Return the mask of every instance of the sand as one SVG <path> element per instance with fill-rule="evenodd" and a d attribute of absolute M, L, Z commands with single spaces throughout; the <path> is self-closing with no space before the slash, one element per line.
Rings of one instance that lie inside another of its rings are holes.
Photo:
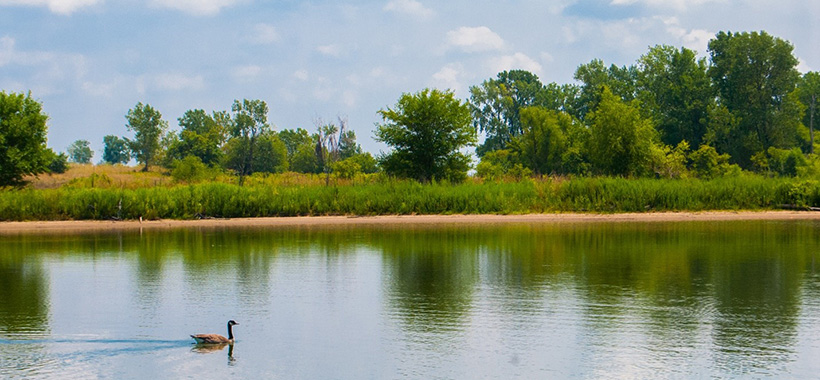
<path fill-rule="evenodd" d="M 406 225 L 469 224 L 546 223 L 631 222 L 721 221 L 746 220 L 820 220 L 820 212 L 788 211 L 765 211 L 761 212 L 749 211 L 720 211 L 718 212 L 677 212 L 598 214 L 575 213 L 557 214 L 491 215 L 417 215 L 356 217 L 352 216 L 283 217 L 186 220 L 118 221 L 45 221 L 23 222 L 0 222 L 0 234 L 9 234 L 51 232 L 116 231 L 158 229 L 241 227 L 280 227 L 295 226 Z"/>

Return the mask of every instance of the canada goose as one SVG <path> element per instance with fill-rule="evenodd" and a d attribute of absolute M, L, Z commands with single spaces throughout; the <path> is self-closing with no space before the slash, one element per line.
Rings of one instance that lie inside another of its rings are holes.
<path fill-rule="evenodd" d="M 234 339 L 232 331 L 232 326 L 240 324 L 231 319 L 227 324 L 228 332 L 228 338 L 218 334 L 204 334 L 190 335 L 195 340 L 197 344 L 226 344 L 224 343 L 232 344 L 234 343 Z"/>

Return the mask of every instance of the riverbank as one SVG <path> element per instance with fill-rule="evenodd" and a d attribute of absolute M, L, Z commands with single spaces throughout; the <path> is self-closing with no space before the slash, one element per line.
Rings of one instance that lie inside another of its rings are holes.
<path fill-rule="evenodd" d="M 435 225 L 458 224 L 504 224 L 571 223 L 666 222 L 711 221 L 772 220 L 820 220 L 820 212 L 788 211 L 717 211 L 708 212 L 669 212 L 647 213 L 592 214 L 580 213 L 505 215 L 401 215 L 354 217 L 338 216 L 286 217 L 244 218 L 220 219 L 182 220 L 121 221 L 44 221 L 22 222 L 0 222 L 0 234 L 85 232 L 104 231 L 152 230 L 190 228 L 271 227 L 332 226 L 340 226 Z"/>

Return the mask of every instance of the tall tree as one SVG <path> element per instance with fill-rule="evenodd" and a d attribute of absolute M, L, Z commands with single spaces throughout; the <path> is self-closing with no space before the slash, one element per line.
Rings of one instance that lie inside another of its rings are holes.
<path fill-rule="evenodd" d="M 511 142 L 511 150 L 517 155 L 524 166 L 532 170 L 534 174 L 541 175 L 554 173 L 563 174 L 563 156 L 569 144 L 566 131 L 571 128 L 572 120 L 571 116 L 563 112 L 558 112 L 540 107 L 529 107 L 521 110 L 521 116 L 524 133 Z"/>
<path fill-rule="evenodd" d="M 302 154 L 303 157 L 299 158 L 297 165 L 297 158 L 300 151 L 306 152 L 308 151 L 312 152 L 316 143 L 307 130 L 300 128 L 295 129 L 297 130 L 285 129 L 278 133 L 280 140 L 285 144 L 287 152 L 287 157 L 290 170 L 301 172 L 313 172 L 315 169 L 315 159 L 308 160 L 306 155 Z"/>
<path fill-rule="evenodd" d="M 820 122 L 820 107 L 818 107 L 818 98 L 820 98 L 820 73 L 814 71 L 805 73 L 800 81 L 798 86 L 800 99 L 806 107 L 807 111 L 804 118 L 804 124 L 809 127 L 810 138 L 809 145 L 809 153 L 814 153 L 814 130 L 817 122 Z"/>
<path fill-rule="evenodd" d="M 126 116 L 127 123 L 126 128 L 134 133 L 134 140 L 127 140 L 130 150 L 139 163 L 144 164 L 143 171 L 148 171 L 150 164 L 154 163 L 160 152 L 161 144 L 161 140 L 167 128 L 167 122 L 163 120 L 160 112 L 149 105 L 138 102 L 134 108 L 129 110 Z"/>
<path fill-rule="evenodd" d="M 755 153 L 766 151 L 769 147 L 790 148 L 796 145 L 800 126 L 801 108 L 796 106 L 796 98 L 790 95 L 794 91 L 800 76 L 796 68 L 798 61 L 793 54 L 793 46 L 787 41 L 773 37 L 765 32 L 720 33 L 708 45 L 712 64 L 709 73 L 718 92 L 720 105 L 726 107 L 737 120 L 736 127 L 729 131 L 731 146 L 714 146 L 730 155 L 735 162 L 746 168 L 751 167 L 751 158 Z"/>
<path fill-rule="evenodd" d="M 609 87 L 609 91 L 625 101 L 630 101 L 636 97 L 637 68 L 633 65 L 620 67 L 613 65 L 606 67 L 603 61 L 599 59 L 595 59 L 588 63 L 580 65 L 576 70 L 574 78 L 582 83 L 578 94 L 577 104 L 574 116 L 582 120 L 585 120 L 587 114 L 595 110 L 600 100 L 603 86 Z"/>
<path fill-rule="evenodd" d="M 232 106 L 233 118 L 233 124 L 230 131 L 233 138 L 238 139 L 240 148 L 241 162 L 237 168 L 240 176 L 240 184 L 245 176 L 253 173 L 253 166 L 257 140 L 260 135 L 269 131 L 270 127 L 267 120 L 267 115 L 269 111 L 267 104 L 261 100 L 252 100 L 244 99 L 242 102 L 235 100 Z"/>
<path fill-rule="evenodd" d="M 127 141 L 114 135 L 106 135 L 103 139 L 104 148 L 103 155 L 103 161 L 110 164 L 124 164 L 131 160 L 129 149 L 127 145 Z"/>
<path fill-rule="evenodd" d="M 380 158 L 382 166 L 388 174 L 415 179 L 424 182 L 436 179 L 461 180 L 465 177 L 470 165 L 470 158 L 460 150 L 475 143 L 477 138 L 476 131 L 471 125 L 470 107 L 458 100 L 451 91 L 444 92 L 434 89 L 426 89 L 414 94 L 404 93 L 394 107 L 380 110 L 379 113 L 384 123 L 378 124 L 375 133 L 377 141 L 384 142 L 394 150 Z"/>
<path fill-rule="evenodd" d="M 664 143 L 674 147 L 684 140 L 688 142 L 693 150 L 697 150 L 702 142 L 707 130 L 708 110 L 714 103 L 715 95 L 707 71 L 708 67 L 705 59 L 697 59 L 695 51 L 684 48 L 677 49 L 663 44 L 650 48 L 649 52 L 640 58 L 638 66 L 638 97 L 641 101 L 641 106 L 654 121 Z"/>
<path fill-rule="evenodd" d="M 636 106 L 624 102 L 610 91 L 604 86 L 597 109 L 588 115 L 590 122 L 590 133 L 588 150 L 594 170 L 607 175 L 631 176 L 647 174 L 650 169 L 652 148 L 656 138 L 656 132 L 650 120 L 644 119 Z"/>
<path fill-rule="evenodd" d="M 543 85 L 535 74 L 522 70 L 512 70 L 499 73 L 495 79 L 488 79 L 478 86 L 470 87 L 471 98 L 469 104 L 473 117 L 473 123 L 478 130 L 486 135 L 484 143 L 477 148 L 477 153 L 480 157 L 487 152 L 499 149 L 504 149 L 513 138 L 521 134 L 520 110 L 528 106 L 544 105 L 547 95 Z"/>
<path fill-rule="evenodd" d="M 222 146 L 225 142 L 230 124 L 230 118 L 221 117 L 221 122 L 217 121 L 223 113 L 215 112 L 212 116 L 200 109 L 186 111 L 178 120 L 181 128 L 177 139 L 170 144 L 169 155 L 173 159 L 181 159 L 189 155 L 197 156 L 205 165 L 214 166 L 220 161 L 222 154 Z"/>
<path fill-rule="evenodd" d="M 93 155 L 93 151 L 90 147 L 90 142 L 86 140 L 76 140 L 67 148 L 67 152 L 70 160 L 75 163 L 82 164 L 87 164 L 91 162 Z"/>
<path fill-rule="evenodd" d="M 0 186 L 19 184 L 25 175 L 34 175 L 45 172 L 51 157 L 55 154 L 46 147 L 47 126 L 46 124 L 48 117 L 42 110 L 42 105 L 31 97 L 30 93 L 26 95 L 0 91 Z"/>

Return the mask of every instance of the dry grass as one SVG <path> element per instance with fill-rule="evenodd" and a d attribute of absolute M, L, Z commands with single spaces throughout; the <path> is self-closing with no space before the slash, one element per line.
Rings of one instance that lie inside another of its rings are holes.
<path fill-rule="evenodd" d="M 53 189 L 68 186 L 113 188 L 126 188 L 131 189 L 147 187 L 163 186 L 172 183 L 171 179 L 165 175 L 159 167 L 152 167 L 149 172 L 141 172 L 142 165 L 135 167 L 119 165 L 91 165 L 69 164 L 69 169 L 63 174 L 45 174 L 25 178 L 31 188 L 38 189 Z"/>

